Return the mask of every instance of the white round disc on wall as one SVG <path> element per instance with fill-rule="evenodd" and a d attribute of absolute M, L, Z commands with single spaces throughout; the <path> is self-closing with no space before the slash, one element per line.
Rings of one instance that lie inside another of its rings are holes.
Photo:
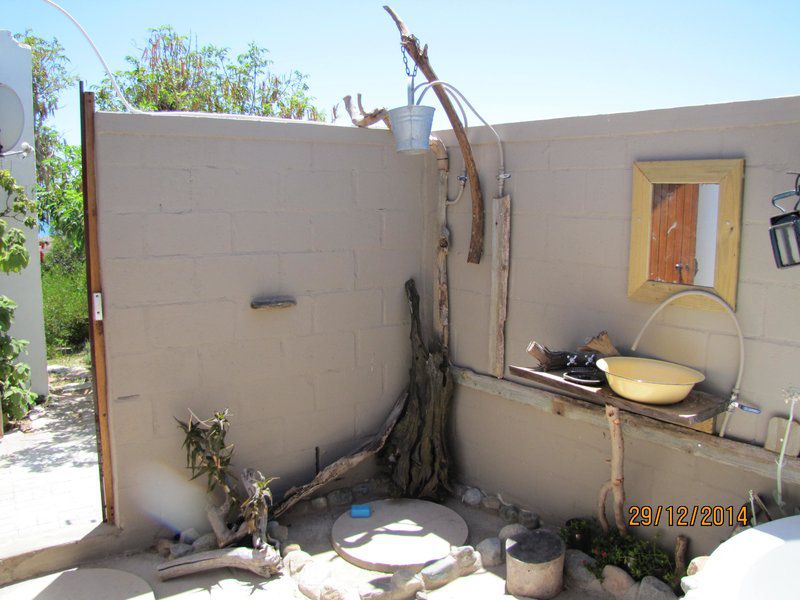
<path fill-rule="evenodd" d="M 7 152 L 11 150 L 19 143 L 25 124 L 25 114 L 23 105 L 19 97 L 11 87 L 0 82 L 0 146 L 3 152 Z"/>

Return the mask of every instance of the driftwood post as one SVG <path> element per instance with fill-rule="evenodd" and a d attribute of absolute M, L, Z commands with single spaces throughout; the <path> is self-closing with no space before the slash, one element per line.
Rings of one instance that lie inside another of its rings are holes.
<path fill-rule="evenodd" d="M 469 182 L 472 200 L 472 221 L 470 243 L 468 258 L 468 263 L 479 264 L 483 253 L 484 237 L 484 202 L 478 173 L 474 157 L 463 125 L 445 89 L 436 84 L 433 88 L 452 126 L 463 156 Z M 421 49 L 417 38 L 410 32 L 405 24 L 390 6 L 383 6 L 396 24 L 401 36 L 401 44 L 412 58 L 429 82 L 435 81 L 439 79 L 429 62 L 427 51 L 427 45 Z"/>
<path fill-rule="evenodd" d="M 608 492 L 612 490 L 614 501 L 614 515 L 617 528 L 621 535 L 627 535 L 627 529 L 625 521 L 624 508 L 625 501 L 623 468 L 624 448 L 619 411 L 617 407 L 606 405 L 605 410 L 611 437 L 611 479 L 602 486 L 599 494 L 597 512 L 598 519 L 604 532 L 609 532 L 609 525 L 605 512 L 605 504 Z"/>
<path fill-rule="evenodd" d="M 403 412 L 386 444 L 385 453 L 389 460 L 392 479 L 406 496 L 420 498 L 441 499 L 449 489 L 449 469 L 450 461 L 446 433 L 447 423 L 454 387 L 447 352 L 443 349 L 428 350 L 422 338 L 419 309 L 419 298 L 414 281 L 409 279 L 405 285 L 412 316 L 411 331 L 412 361 L 407 401 Z"/>
<path fill-rule="evenodd" d="M 498 378 L 502 378 L 505 371 L 505 325 L 507 317 L 508 287 L 510 252 L 511 197 L 507 195 L 501 198 L 494 199 L 492 204 L 493 214 L 492 252 L 490 322 L 490 373 Z"/>

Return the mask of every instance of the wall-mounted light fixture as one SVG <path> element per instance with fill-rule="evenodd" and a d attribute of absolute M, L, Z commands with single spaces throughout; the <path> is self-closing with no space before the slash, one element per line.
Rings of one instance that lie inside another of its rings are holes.
<path fill-rule="evenodd" d="M 770 219 L 770 235 L 775 261 L 778 268 L 800 265 L 800 213 L 798 209 L 800 205 L 800 173 L 790 173 L 795 175 L 795 189 L 775 195 L 772 199 L 772 204 L 783 213 Z M 791 212 L 779 205 L 779 201 L 794 197 L 798 198 Z"/>

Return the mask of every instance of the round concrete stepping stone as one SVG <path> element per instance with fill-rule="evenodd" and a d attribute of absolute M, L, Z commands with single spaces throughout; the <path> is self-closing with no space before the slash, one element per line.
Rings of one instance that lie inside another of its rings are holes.
<path fill-rule="evenodd" d="M 26 598 L 36 598 L 36 600 L 85 600 L 91 598 L 107 600 L 156 600 L 149 583 L 139 577 L 121 570 L 98 568 L 79 568 L 79 569 L 60 572 L 14 584 L 0 589 L 0 599 L 7 600 Z"/>
<path fill-rule="evenodd" d="M 428 562 L 438 560 L 448 555 L 452 546 L 462 546 L 467 539 L 468 529 L 464 520 L 451 509 L 432 502 L 408 499 L 389 499 L 369 503 L 372 509 L 372 516 L 368 518 L 351 518 L 349 511 L 336 520 L 332 529 L 332 541 L 334 549 L 346 560 L 365 569 L 389 573 L 405 568 L 421 569 Z"/>

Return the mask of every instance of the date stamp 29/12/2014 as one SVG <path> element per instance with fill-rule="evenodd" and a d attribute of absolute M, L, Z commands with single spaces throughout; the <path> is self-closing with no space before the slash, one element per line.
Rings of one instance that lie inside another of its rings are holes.
<path fill-rule="evenodd" d="M 656 527 L 662 524 L 671 527 L 692 527 L 696 526 L 709 527 L 729 527 L 739 525 L 748 525 L 746 505 L 739 507 L 716 505 L 698 505 L 692 506 L 680 505 L 676 506 L 668 505 L 664 506 L 634 505 L 628 509 L 629 517 L 628 525 L 632 527 Z"/>

